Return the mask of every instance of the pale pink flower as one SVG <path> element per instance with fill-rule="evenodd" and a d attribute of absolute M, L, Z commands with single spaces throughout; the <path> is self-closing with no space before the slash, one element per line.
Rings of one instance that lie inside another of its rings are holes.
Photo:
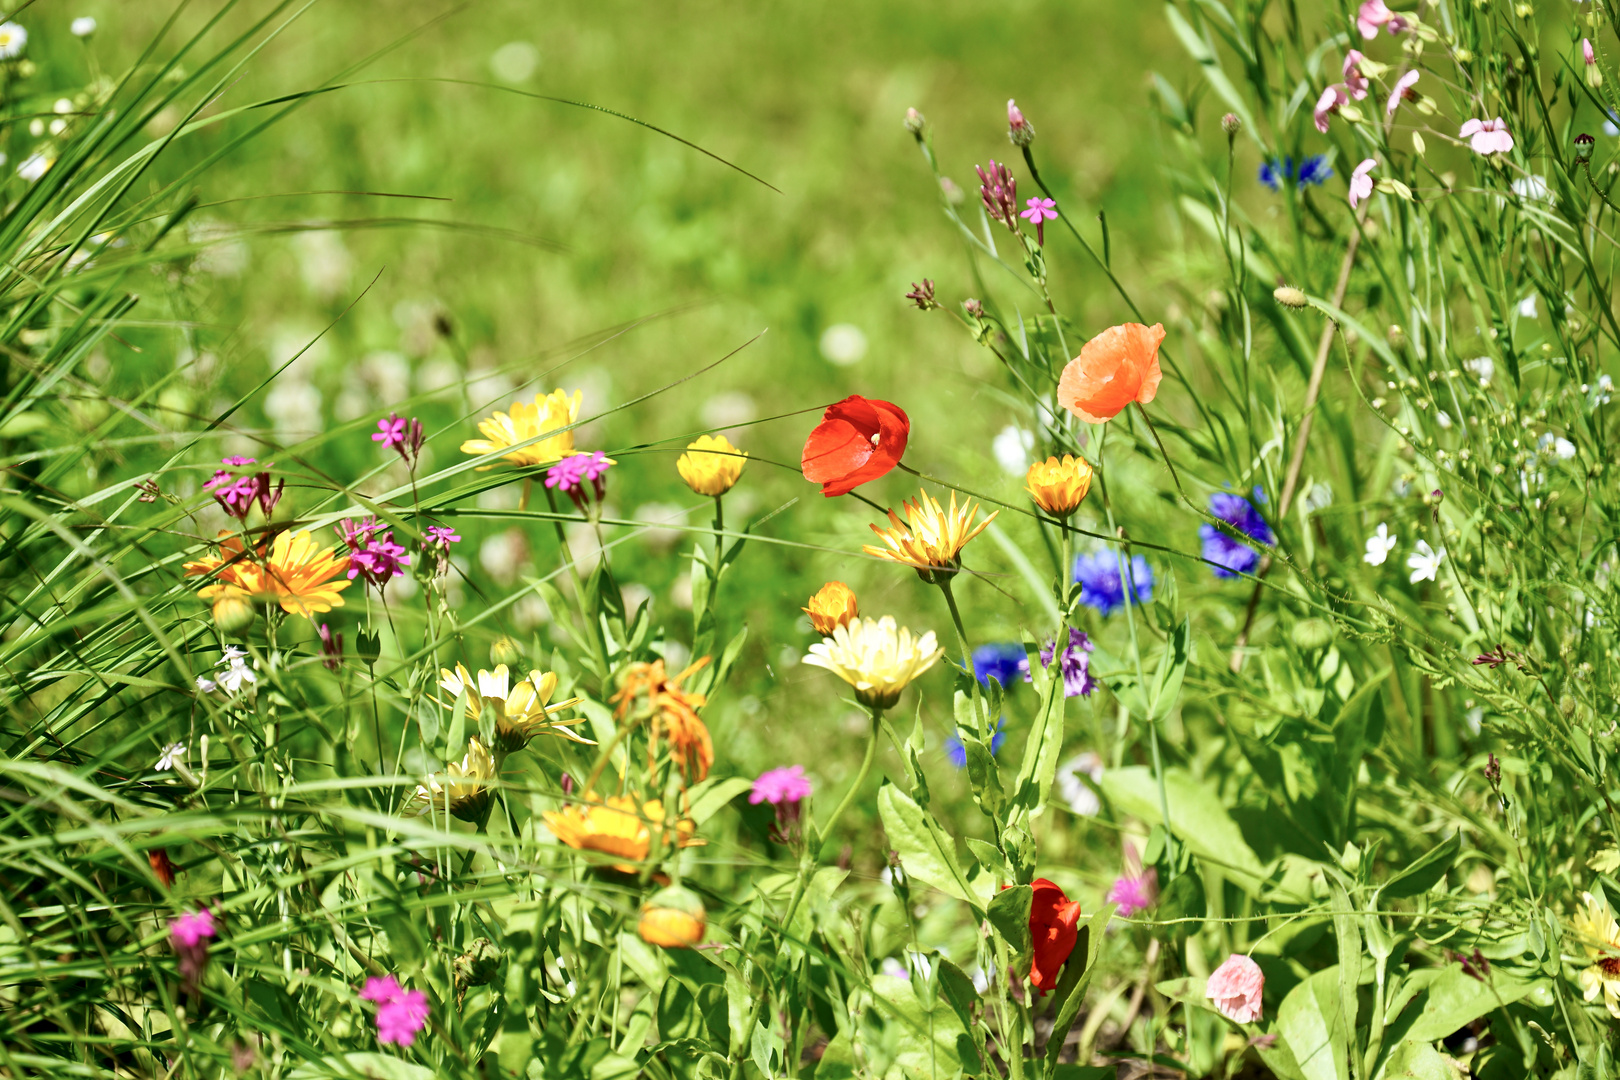
<path fill-rule="evenodd" d="M 1373 190 L 1374 182 L 1369 174 L 1378 164 L 1377 160 L 1369 158 L 1362 161 L 1355 169 L 1351 175 L 1349 188 L 1349 203 L 1352 208 L 1356 207 L 1361 200 L 1370 197 Z"/>
<path fill-rule="evenodd" d="M 1392 35 L 1397 34 L 1409 28 L 1407 21 L 1390 10 L 1383 0 L 1364 0 L 1357 13 L 1357 28 L 1365 40 L 1373 40 L 1377 35 L 1378 29 L 1381 25 Z"/>
<path fill-rule="evenodd" d="M 1501 116 L 1490 120 L 1472 118 L 1465 122 L 1459 133 L 1459 137 L 1468 138 L 1473 151 L 1482 155 L 1511 152 L 1514 146 L 1514 141 Z"/>
<path fill-rule="evenodd" d="M 1259 1021 L 1263 1011 L 1262 997 L 1264 985 L 1264 974 L 1258 965 L 1248 956 L 1233 954 L 1210 976 L 1206 988 L 1206 996 L 1221 1014 L 1236 1023 L 1247 1024 Z"/>
<path fill-rule="evenodd" d="M 1414 100 L 1419 96 L 1413 88 L 1420 75 L 1420 71 L 1413 69 L 1402 75 L 1395 85 L 1389 97 L 1386 108 L 1386 115 L 1392 115 L 1403 100 Z"/>
<path fill-rule="evenodd" d="M 1594 65 L 1596 60 L 1594 47 L 1589 39 L 1583 38 L 1581 46 L 1584 63 L 1588 66 Z"/>
<path fill-rule="evenodd" d="M 1346 56 L 1343 67 L 1344 86 L 1353 100 L 1364 100 L 1368 94 L 1368 80 L 1359 67 L 1365 58 L 1359 50 L 1350 50 Z"/>
<path fill-rule="evenodd" d="M 1348 100 L 1345 85 L 1335 83 L 1324 90 L 1317 103 L 1313 112 L 1316 129 L 1325 135 L 1329 129 L 1329 118 L 1338 111 Z"/>

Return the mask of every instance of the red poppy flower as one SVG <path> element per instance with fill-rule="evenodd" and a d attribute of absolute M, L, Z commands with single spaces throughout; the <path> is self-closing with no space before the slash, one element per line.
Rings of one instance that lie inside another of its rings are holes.
<path fill-rule="evenodd" d="M 864 483 L 880 478 L 896 466 L 904 453 L 909 435 L 909 420 L 905 412 L 891 402 L 869 399 L 855 395 L 829 406 L 824 413 L 823 420 L 809 435 L 802 454 L 802 470 L 807 480 L 822 484 L 822 495 L 829 497 L 845 494 Z"/>
<path fill-rule="evenodd" d="M 1030 915 L 1030 929 L 1033 946 L 1033 962 L 1030 977 L 1033 987 L 1043 995 L 1056 987 L 1060 969 L 1072 953 L 1077 941 L 1077 924 L 1081 914 L 1081 904 L 1077 901 L 1069 901 L 1061 888 L 1045 878 L 1032 882 L 1033 896 Z"/>

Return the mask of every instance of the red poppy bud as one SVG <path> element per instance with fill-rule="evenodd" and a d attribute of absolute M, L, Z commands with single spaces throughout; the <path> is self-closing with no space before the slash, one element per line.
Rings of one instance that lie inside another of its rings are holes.
<path fill-rule="evenodd" d="M 1033 944 L 1033 962 L 1030 975 L 1031 985 L 1042 995 L 1056 987 L 1060 970 L 1074 949 L 1078 935 L 1077 926 L 1081 913 L 1079 901 L 1069 901 L 1061 888 L 1045 878 L 1032 882 L 1033 894 L 1030 915 L 1030 931 Z"/>
<path fill-rule="evenodd" d="M 805 444 L 801 461 L 803 473 L 808 480 L 821 484 L 823 496 L 832 497 L 844 494 L 891 471 L 899 462 L 905 450 L 909 435 L 909 420 L 905 412 L 891 402 L 868 399 L 855 395 L 829 406 L 824 413 L 823 420 L 811 433 Z"/>

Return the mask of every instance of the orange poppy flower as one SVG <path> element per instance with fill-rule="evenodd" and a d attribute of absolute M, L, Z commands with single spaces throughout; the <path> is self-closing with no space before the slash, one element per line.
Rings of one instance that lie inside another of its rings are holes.
<path fill-rule="evenodd" d="M 862 484 L 878 479 L 896 466 L 904 453 L 909 436 L 909 419 L 904 411 L 891 402 L 869 399 L 855 395 L 829 406 L 824 412 L 823 421 L 810 434 L 802 451 L 801 464 L 805 479 L 821 484 L 823 495 L 829 497 L 845 494 Z"/>
<path fill-rule="evenodd" d="M 1069 901 L 1060 886 L 1042 877 L 1033 882 L 1033 896 L 1029 924 L 1033 945 L 1033 958 L 1030 976 L 1031 984 L 1042 996 L 1056 987 L 1059 971 L 1074 949 L 1078 938 L 1078 923 L 1082 910 L 1078 901 Z"/>
<path fill-rule="evenodd" d="M 1062 372 L 1058 389 L 1058 403 L 1086 423 L 1101 423 L 1111 419 L 1133 401 L 1146 404 L 1154 400 L 1161 378 L 1158 349 L 1166 333 L 1161 323 L 1150 327 L 1135 323 L 1127 323 L 1107 329 L 1089 341 Z"/>

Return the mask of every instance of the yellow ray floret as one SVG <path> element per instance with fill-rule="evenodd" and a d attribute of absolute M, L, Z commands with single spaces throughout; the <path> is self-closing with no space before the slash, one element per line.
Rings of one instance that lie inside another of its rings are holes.
<path fill-rule="evenodd" d="M 460 448 L 465 454 L 498 455 L 515 464 L 528 466 L 550 464 L 571 455 L 574 450 L 574 430 L 559 431 L 577 422 L 582 403 L 582 391 L 576 390 L 571 398 L 560 388 L 547 395 L 537 395 L 533 404 L 517 401 L 512 404 L 510 413 L 497 411 L 477 425 L 485 438 L 465 441 Z M 509 448 L 555 431 L 560 433 L 514 450 Z"/>
<path fill-rule="evenodd" d="M 904 504 L 906 519 L 904 525 L 893 511 L 889 510 L 890 528 L 886 529 L 872 524 L 871 529 L 884 541 L 885 547 L 869 545 L 863 547 L 863 553 L 915 568 L 922 572 L 937 570 L 955 571 L 960 565 L 960 554 L 965 545 L 986 528 L 999 511 L 974 524 L 979 504 L 970 502 L 959 509 L 954 491 L 948 509 L 923 491 L 916 501 Z"/>
<path fill-rule="evenodd" d="M 353 582 L 346 579 L 335 580 L 349 568 L 349 557 L 337 555 L 334 548 L 320 549 L 308 531 L 278 533 L 266 555 L 262 547 L 247 555 L 240 538 L 221 533 L 220 557 L 206 557 L 183 565 L 188 576 L 212 575 L 215 581 L 198 590 L 202 599 L 245 598 L 260 602 L 277 602 L 287 614 L 311 616 L 345 604 L 340 593 Z"/>
<path fill-rule="evenodd" d="M 714 497 L 722 496 L 735 485 L 746 463 L 747 455 L 729 442 L 724 436 L 703 435 L 689 444 L 686 452 L 677 459 L 677 470 L 684 482 L 697 494 Z"/>
<path fill-rule="evenodd" d="M 858 700 L 872 708 L 890 708 L 896 703 L 907 685 L 934 665 L 943 654 L 932 631 L 915 638 L 910 630 L 898 627 L 892 615 L 879 619 L 857 618 L 835 629 L 829 637 L 811 647 L 803 663 L 829 670 L 854 688 Z"/>
<path fill-rule="evenodd" d="M 429 775 L 425 785 L 419 785 L 404 807 L 404 813 L 415 815 L 425 814 L 431 809 L 439 813 L 447 813 L 469 822 L 477 822 L 489 802 L 496 773 L 496 763 L 492 754 L 477 738 L 470 738 L 464 759 L 459 765 L 451 762 L 442 778 L 437 774 Z"/>
<path fill-rule="evenodd" d="M 463 665 L 458 664 L 455 670 L 441 669 L 440 687 L 450 696 L 443 703 L 449 708 L 465 690 L 467 718 L 476 723 L 487 703 L 493 708 L 496 718 L 496 745 L 508 754 L 523 748 L 536 734 L 547 733 L 593 746 L 594 742 L 568 729 L 584 721 L 584 716 L 557 718 L 555 714 L 579 704 L 582 699 L 576 696 L 556 703 L 549 703 L 558 683 L 556 673 L 531 671 L 527 677 L 513 685 L 506 664 L 499 665 L 492 671 L 479 670 L 476 681 Z"/>
<path fill-rule="evenodd" d="M 560 810 L 541 814 L 546 826 L 559 841 L 577 850 L 598 852 L 624 861 L 613 867 L 624 872 L 632 872 L 636 869 L 631 863 L 646 860 L 652 840 L 651 826 L 664 826 L 665 814 L 661 800 L 642 801 L 633 795 L 610 796 L 605 801 L 594 792 L 586 793 L 585 802 L 566 805 Z M 703 842 L 694 838 L 695 824 L 688 818 L 675 822 L 674 835 L 664 842 L 676 842 L 682 847 L 698 845 Z"/>

